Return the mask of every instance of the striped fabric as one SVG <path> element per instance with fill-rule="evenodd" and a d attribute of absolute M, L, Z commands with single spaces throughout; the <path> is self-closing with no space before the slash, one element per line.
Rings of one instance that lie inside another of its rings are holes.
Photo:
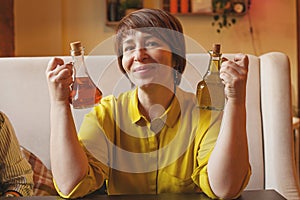
<path fill-rule="evenodd" d="M 0 111 L 0 195 L 8 191 L 17 191 L 20 195 L 27 196 L 32 195 L 33 189 L 33 172 L 30 165 L 27 161 L 22 155 L 20 150 L 20 146 L 11 124 L 9 120 L 5 114 Z"/>

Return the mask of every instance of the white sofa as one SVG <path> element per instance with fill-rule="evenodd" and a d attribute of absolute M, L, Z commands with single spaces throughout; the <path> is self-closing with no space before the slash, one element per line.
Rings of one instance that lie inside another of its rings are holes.
<path fill-rule="evenodd" d="M 294 146 L 292 130 L 291 85 L 289 60 L 286 55 L 278 52 L 273 52 L 258 56 L 249 55 L 250 61 L 247 89 L 247 127 L 252 169 L 253 174 L 247 188 L 248 190 L 263 189 L 274 189 L 280 193 L 288 199 L 300 199 L 299 187 L 294 158 Z M 0 58 L 0 89 L 1 93 L 0 104 L 0 109 L 6 113 L 13 123 L 20 144 L 35 154 L 50 168 L 49 149 L 50 122 L 49 115 L 50 109 L 48 91 L 45 75 L 45 71 L 50 57 L 15 57 L 11 58 Z M 116 95 L 120 92 L 129 88 L 128 80 L 119 72 L 115 55 L 91 56 L 86 58 L 88 69 L 92 78 L 105 95 L 112 93 Z M 194 92 L 196 85 L 204 72 L 208 62 L 208 54 L 187 54 L 188 65 L 183 77 L 182 87 Z M 77 127 L 79 127 L 82 117 L 89 109 L 83 110 L 73 110 Z M 224 56 L 232 58 L 233 54 L 224 54 Z M 63 57 L 67 61 L 71 61 L 70 57 Z"/>

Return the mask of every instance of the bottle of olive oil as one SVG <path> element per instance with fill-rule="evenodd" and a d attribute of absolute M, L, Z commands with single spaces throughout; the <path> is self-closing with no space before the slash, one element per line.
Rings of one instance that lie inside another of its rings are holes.
<path fill-rule="evenodd" d="M 214 44 L 213 49 L 209 51 L 210 56 L 210 60 L 208 69 L 202 80 L 198 83 L 197 88 L 196 95 L 200 109 L 210 110 L 221 111 L 223 110 L 225 105 L 225 101 L 224 84 L 223 84 L 221 79 L 220 78 L 220 73 L 219 73 L 221 62 L 221 45 L 219 44 Z"/>

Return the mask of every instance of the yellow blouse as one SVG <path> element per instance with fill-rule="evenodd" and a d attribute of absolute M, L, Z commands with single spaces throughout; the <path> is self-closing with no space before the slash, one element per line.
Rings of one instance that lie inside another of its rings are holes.
<path fill-rule="evenodd" d="M 102 186 L 104 182 L 107 184 L 107 190 L 108 194 L 145 194 L 168 193 L 188 193 L 203 192 L 212 198 L 216 198 L 210 187 L 207 172 L 207 165 L 210 154 L 214 146 L 218 136 L 222 113 L 218 112 L 205 111 L 201 111 L 197 108 L 195 96 L 182 90 L 177 87 L 176 96 L 169 107 L 160 118 L 152 119 L 150 123 L 138 110 L 138 106 L 137 89 L 122 94 L 117 98 L 112 96 L 108 96 L 102 99 L 100 104 L 93 109 L 90 113 L 86 115 L 79 132 L 79 139 L 87 153 L 89 160 L 90 167 L 88 172 L 81 182 L 76 186 L 70 194 L 64 195 L 59 192 L 62 197 L 69 198 L 81 197 L 96 190 Z M 244 188 L 249 180 L 250 174 L 245 180 Z"/>

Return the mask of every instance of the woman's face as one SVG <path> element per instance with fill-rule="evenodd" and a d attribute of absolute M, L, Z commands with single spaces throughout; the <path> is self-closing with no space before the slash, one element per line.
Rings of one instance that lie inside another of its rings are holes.
<path fill-rule="evenodd" d="M 163 85 L 167 87 L 171 87 L 174 82 L 172 63 L 172 53 L 170 47 L 166 43 L 159 39 L 149 34 L 137 31 L 132 34 L 130 34 L 123 39 L 122 47 L 123 53 L 122 65 L 128 76 L 133 83 L 140 87 L 146 86 L 150 84 L 158 84 Z"/>

